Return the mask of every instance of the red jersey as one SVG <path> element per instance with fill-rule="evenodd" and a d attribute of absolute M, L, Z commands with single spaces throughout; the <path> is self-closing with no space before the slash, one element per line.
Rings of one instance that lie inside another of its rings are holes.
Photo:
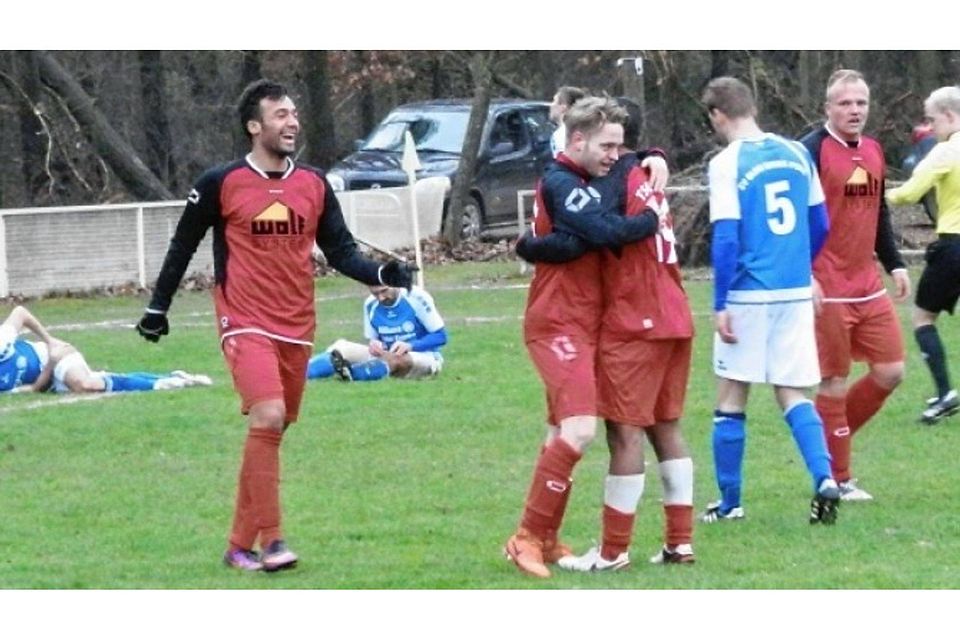
<path fill-rule="evenodd" d="M 190 259 L 208 228 L 214 228 L 215 302 L 218 329 L 222 338 L 239 333 L 257 333 L 284 341 L 312 345 L 316 321 L 312 248 L 316 241 L 333 268 L 366 284 L 379 284 L 379 264 L 360 255 L 328 182 L 319 170 L 289 162 L 284 172 L 263 172 L 245 159 L 205 172 L 191 192 L 161 269 L 149 309 L 166 312 Z"/>
<path fill-rule="evenodd" d="M 667 213 L 661 220 L 658 232 L 647 239 L 626 245 L 621 250 L 619 256 L 609 250 L 604 250 L 601 255 L 603 278 L 604 311 L 601 330 L 603 338 L 618 340 L 646 339 L 650 340 L 688 338 L 694 335 L 693 320 L 678 264 L 671 214 Z M 651 192 L 646 171 L 634 163 L 626 177 L 626 216 L 636 216 L 643 212 Z M 657 201 L 668 207 L 663 194 L 657 194 Z"/>
<path fill-rule="evenodd" d="M 596 344 L 603 302 L 601 286 L 599 252 L 591 251 L 572 261 L 560 264 L 538 263 L 529 290 L 524 320 L 524 340 L 528 343 L 536 340 L 561 336 L 578 336 L 590 344 Z M 553 212 L 561 207 L 578 214 L 588 208 L 599 207 L 600 194 L 587 185 L 589 176 L 581 171 L 571 162 L 561 155 L 559 160 L 548 167 L 543 178 L 537 185 L 534 214 L 534 233 L 538 236 L 547 235 L 553 228 Z"/>
<path fill-rule="evenodd" d="M 878 227 L 882 213 L 885 209 L 883 184 L 886 169 L 884 156 L 880 143 L 864 135 L 855 146 L 851 146 L 823 128 L 801 139 L 815 159 L 826 200 L 830 229 L 826 242 L 813 264 L 813 274 L 823 289 L 824 299 L 836 301 L 858 301 L 882 295 L 885 289 L 874 254 L 878 243 Z"/>

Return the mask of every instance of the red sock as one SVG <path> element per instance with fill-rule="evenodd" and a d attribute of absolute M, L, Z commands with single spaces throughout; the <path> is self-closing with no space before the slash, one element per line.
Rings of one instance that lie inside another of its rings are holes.
<path fill-rule="evenodd" d="M 885 389 L 878 384 L 869 373 L 861 378 L 849 388 L 846 399 L 846 409 L 848 424 L 851 431 L 851 436 L 857 432 L 869 419 L 879 411 L 888 396 L 892 393 L 893 389 Z"/>
<path fill-rule="evenodd" d="M 836 482 L 842 482 L 850 479 L 851 431 L 847 423 L 847 399 L 817 394 L 815 403 L 816 409 L 823 421 L 825 438 L 831 458 L 831 469 Z"/>
<path fill-rule="evenodd" d="M 681 544 L 692 544 L 693 517 L 693 505 L 688 505 L 672 504 L 668 505 L 664 504 L 665 520 L 665 542 L 670 547 L 674 547 Z"/>
<path fill-rule="evenodd" d="M 546 447 L 538 458 L 521 521 L 521 526 L 541 540 L 551 539 L 559 529 L 563 515 L 563 509 L 570 491 L 572 471 L 581 455 L 561 438 L 557 437 Z"/>
<path fill-rule="evenodd" d="M 237 503 L 230 540 L 232 546 L 251 550 L 259 534 L 262 549 L 280 536 L 279 477 L 279 448 L 283 433 L 263 428 L 251 428 L 248 432 L 238 486 Z"/>
<path fill-rule="evenodd" d="M 613 560 L 628 549 L 631 541 L 635 517 L 635 513 L 631 514 L 624 513 L 608 505 L 604 505 L 602 517 L 602 535 L 601 556 L 607 560 Z"/>

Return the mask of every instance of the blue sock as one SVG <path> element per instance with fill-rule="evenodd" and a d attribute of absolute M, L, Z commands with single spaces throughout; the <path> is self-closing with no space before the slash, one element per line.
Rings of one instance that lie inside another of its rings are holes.
<path fill-rule="evenodd" d="M 746 418 L 745 413 L 728 413 L 717 410 L 714 414 L 713 437 L 712 442 L 717 483 L 721 494 L 720 512 L 724 514 L 741 505 L 742 465 L 745 447 L 745 428 Z"/>
<path fill-rule="evenodd" d="M 153 391 L 155 381 L 161 377 L 157 375 L 143 372 L 138 372 L 127 374 L 108 373 L 104 375 L 106 387 L 104 391 L 111 392 L 148 391 Z"/>
<path fill-rule="evenodd" d="M 329 352 L 325 352 L 314 356 L 309 361 L 307 371 L 307 379 L 325 378 L 334 375 L 334 370 Z"/>
<path fill-rule="evenodd" d="M 804 400 L 791 407 L 784 415 L 814 483 L 814 492 L 818 489 L 820 484 L 825 478 L 832 477 L 830 466 L 830 456 L 827 449 L 823 428 L 823 422 L 810 400 Z"/>
<path fill-rule="evenodd" d="M 351 365 L 350 369 L 353 381 L 372 381 L 379 380 L 388 376 L 390 371 L 385 361 L 374 359 L 367 362 L 360 364 Z"/>

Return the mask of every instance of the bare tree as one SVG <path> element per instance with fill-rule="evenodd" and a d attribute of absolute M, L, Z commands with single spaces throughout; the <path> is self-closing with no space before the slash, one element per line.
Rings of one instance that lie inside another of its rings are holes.
<path fill-rule="evenodd" d="M 447 213 L 444 221 L 443 236 L 446 243 L 452 247 L 459 246 L 463 230 L 464 208 L 473 198 L 469 192 L 475 171 L 484 127 L 488 115 L 493 79 L 492 67 L 497 57 L 496 52 L 475 51 L 470 59 L 469 68 L 474 84 L 474 95 L 458 168 L 452 187 L 452 191 Z"/>
<path fill-rule="evenodd" d="M 76 119 L 102 159 L 108 164 L 122 182 L 136 197 L 151 200 L 162 200 L 173 199 L 172 194 L 145 164 L 128 142 L 117 133 L 97 107 L 91 98 L 67 69 L 63 67 L 53 55 L 45 51 L 37 51 L 36 54 L 42 77 L 64 100 L 71 113 Z"/>
<path fill-rule="evenodd" d="M 167 113 L 167 94 L 164 81 L 164 70 L 160 51 L 152 50 L 142 50 L 137 52 L 143 110 L 144 126 L 147 144 L 146 161 L 149 168 L 166 184 L 174 191 L 179 191 L 177 184 L 172 139 Z"/>
<path fill-rule="evenodd" d="M 303 67 L 309 106 L 308 118 L 306 119 L 308 134 L 308 142 L 306 158 L 307 162 L 318 167 L 328 168 L 337 160 L 335 126 L 330 98 L 330 85 L 327 52 L 311 50 L 303 52 Z"/>

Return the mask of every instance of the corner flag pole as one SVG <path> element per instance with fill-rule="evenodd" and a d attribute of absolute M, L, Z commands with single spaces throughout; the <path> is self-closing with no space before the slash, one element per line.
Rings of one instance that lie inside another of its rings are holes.
<path fill-rule="evenodd" d="M 415 261 L 418 268 L 417 275 L 417 283 L 420 288 L 424 288 L 424 280 L 419 227 L 419 217 L 415 190 L 416 180 L 416 170 L 421 168 L 412 136 L 409 131 L 406 131 L 404 149 L 401 161 L 401 165 L 408 178 L 410 189 L 410 199 L 415 256 Z"/>

